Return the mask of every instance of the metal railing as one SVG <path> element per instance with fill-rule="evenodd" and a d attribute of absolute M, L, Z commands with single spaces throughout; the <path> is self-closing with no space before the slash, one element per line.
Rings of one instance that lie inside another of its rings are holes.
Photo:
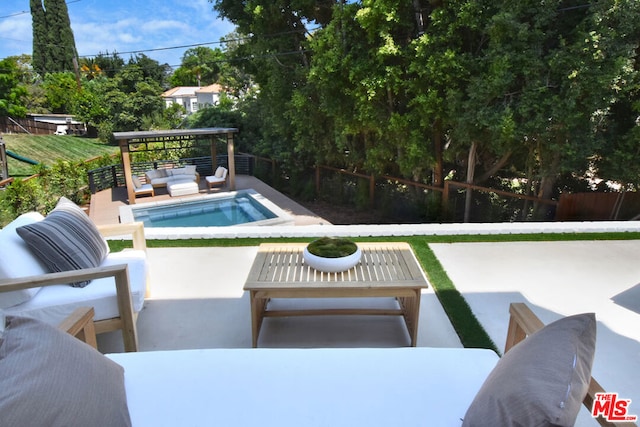
<path fill-rule="evenodd" d="M 131 163 L 132 175 L 137 176 L 143 176 L 146 171 L 153 169 L 177 167 L 182 167 L 188 165 L 195 165 L 198 173 L 202 176 L 213 175 L 213 169 L 211 157 L 207 156 L 201 157 L 187 158 L 176 160 L 161 160 L 150 162 L 145 162 Z M 95 169 L 88 171 L 88 178 L 89 188 L 92 194 L 110 188 L 125 186 L 125 179 L 124 170 L 122 164 L 117 164 Z M 242 154 L 234 155 L 235 163 L 235 170 L 237 174 L 253 175 L 255 161 L 253 156 Z M 223 166 L 228 168 L 228 155 L 217 155 L 216 160 L 218 166 Z"/>

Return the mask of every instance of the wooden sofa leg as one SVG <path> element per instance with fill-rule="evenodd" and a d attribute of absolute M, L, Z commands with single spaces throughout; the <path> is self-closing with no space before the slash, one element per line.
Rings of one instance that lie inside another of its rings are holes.
<path fill-rule="evenodd" d="M 60 329 L 70 334 L 93 347 L 97 349 L 97 342 L 95 328 L 93 320 L 94 316 L 94 309 L 91 307 L 79 307 L 59 325 L 59 329 Z"/>

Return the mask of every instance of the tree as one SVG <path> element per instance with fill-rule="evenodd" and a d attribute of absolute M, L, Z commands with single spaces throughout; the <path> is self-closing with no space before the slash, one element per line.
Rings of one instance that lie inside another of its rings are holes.
<path fill-rule="evenodd" d="M 236 25 L 238 33 L 246 37 L 234 50 L 228 52 L 229 60 L 243 71 L 253 76 L 260 89 L 256 96 L 259 101 L 259 113 L 254 116 L 263 130 L 261 138 L 254 149 L 284 160 L 290 166 L 298 167 L 293 160 L 293 131 L 290 118 L 295 109 L 291 104 L 292 94 L 295 88 L 306 84 L 310 53 L 306 50 L 308 34 L 307 24 L 315 20 L 316 2 L 312 0 L 305 0 L 294 2 L 286 0 L 260 0 L 253 2 L 249 8 L 245 3 L 232 0 L 216 0 L 214 6 L 221 16 L 228 19 Z"/>
<path fill-rule="evenodd" d="M 136 66 L 140 68 L 142 78 L 151 82 L 152 81 L 162 88 L 168 88 L 168 80 L 172 70 L 170 65 L 166 63 L 165 64 L 161 64 L 157 61 L 141 53 L 130 58 L 128 62 L 128 66 Z M 125 66 L 121 71 L 124 71 Z"/>
<path fill-rule="evenodd" d="M 32 16 L 33 34 L 33 67 L 43 77 L 46 73 L 74 71 L 74 61 L 77 57 L 76 47 L 65 0 L 30 0 L 30 7 Z"/>
<path fill-rule="evenodd" d="M 102 75 L 96 77 L 89 81 L 84 82 L 82 90 L 75 95 L 73 106 L 73 113 L 80 119 L 98 128 L 99 138 L 109 140 L 113 131 L 126 131 L 139 130 L 151 123 L 158 123 L 160 127 L 165 121 L 162 117 L 163 102 L 160 96 L 163 89 L 157 79 L 165 75 L 165 68 L 157 62 L 146 57 L 141 56 L 131 59 L 112 79 Z"/>
<path fill-rule="evenodd" d="M 48 73 L 45 77 L 42 86 L 47 101 L 47 105 L 50 112 L 64 114 L 69 113 L 75 94 L 78 89 L 76 80 L 74 74 L 70 72 L 64 73 Z"/>
<path fill-rule="evenodd" d="M 6 116 L 23 117 L 26 113 L 25 101 L 28 92 L 25 85 L 20 82 L 21 70 L 19 66 L 17 57 L 9 57 L 0 61 L 0 116 Z"/>
<path fill-rule="evenodd" d="M 480 152 L 490 155 L 482 163 L 485 177 L 496 174 L 497 170 L 491 165 L 511 154 L 510 162 L 501 164 L 519 172 L 535 185 L 534 190 L 539 197 L 550 198 L 557 195 L 556 180 L 565 174 L 581 177 L 588 171 L 592 163 L 591 159 L 604 142 L 602 131 L 611 117 L 609 113 L 612 102 L 619 100 L 625 86 L 631 81 L 628 67 L 632 52 L 638 45 L 637 31 L 632 23 L 640 16 L 638 8 L 630 3 L 607 2 L 570 8 L 563 2 L 540 2 L 533 0 L 514 4 L 505 2 L 483 23 L 487 46 L 474 60 L 475 66 L 464 97 L 454 104 L 456 137 L 469 146 L 473 139 L 478 143 Z"/>
<path fill-rule="evenodd" d="M 94 58 L 90 61 L 101 70 L 100 74 L 106 77 L 111 78 L 115 77 L 122 69 L 125 65 L 125 61 L 115 52 L 111 54 L 107 53 L 100 53 Z M 88 57 L 86 61 L 89 61 Z"/>
<path fill-rule="evenodd" d="M 171 75 L 170 82 L 172 87 L 181 86 L 206 86 L 218 82 L 221 69 L 221 63 L 225 58 L 224 53 L 219 48 L 213 49 L 203 46 L 199 46 L 188 50 L 183 54 L 181 66 Z"/>
<path fill-rule="evenodd" d="M 637 56 L 640 38 L 640 3 L 610 0 L 589 4 L 568 0 L 508 2 L 456 0 L 446 2 L 421 0 L 301 1 L 247 1 L 217 0 L 214 7 L 237 26 L 240 42 L 230 50 L 232 62 L 251 75 L 258 88 L 251 108 L 261 131 L 259 150 L 289 164 L 320 162 L 377 173 L 389 173 L 442 186 L 446 175 L 471 183 L 507 185 L 514 178 L 528 185 L 527 192 L 546 198 L 556 197 L 560 189 L 559 178 L 569 176 L 576 181 L 597 169 L 638 183 L 640 167 L 637 163 L 640 106 Z"/>

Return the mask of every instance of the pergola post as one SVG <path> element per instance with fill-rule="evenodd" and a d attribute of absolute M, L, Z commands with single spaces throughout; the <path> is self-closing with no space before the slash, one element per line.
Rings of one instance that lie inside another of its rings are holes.
<path fill-rule="evenodd" d="M 129 144 L 129 140 L 125 139 L 120 141 L 120 147 L 122 159 L 123 168 L 125 177 L 125 184 L 127 189 L 128 199 L 129 204 L 135 204 L 135 191 L 132 179 L 131 163 L 130 159 Z"/>
<path fill-rule="evenodd" d="M 216 142 L 216 138 L 217 137 L 213 136 L 210 139 L 210 152 L 212 164 L 212 175 L 216 173 L 215 172 L 217 168 L 217 157 Z"/>
<path fill-rule="evenodd" d="M 227 132 L 227 152 L 228 156 L 229 176 L 229 187 L 231 191 L 235 191 L 235 164 L 234 145 L 233 132 Z"/>

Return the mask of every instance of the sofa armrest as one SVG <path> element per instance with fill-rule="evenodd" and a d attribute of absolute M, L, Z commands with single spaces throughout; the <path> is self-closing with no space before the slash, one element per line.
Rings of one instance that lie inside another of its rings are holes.
<path fill-rule="evenodd" d="M 128 268 L 126 264 L 61 272 L 3 280 L 0 281 L 0 292 L 5 292 L 31 288 L 34 287 L 40 287 L 70 283 L 107 277 L 114 277 L 115 281 L 117 301 L 120 316 L 119 321 L 122 331 L 125 351 L 138 351 L 137 331 L 136 327 L 129 281 Z"/>
<path fill-rule="evenodd" d="M 525 303 L 511 303 L 509 309 L 510 313 L 510 317 L 505 348 L 505 353 L 518 343 L 535 332 L 544 327 L 544 324 Z M 596 398 L 596 393 L 605 393 L 605 391 L 592 376 L 591 378 L 587 394 L 582 402 L 587 409 L 592 410 L 593 403 Z M 636 424 L 628 422 L 620 423 L 611 423 L 600 416 L 596 419 L 601 426 L 617 426 L 621 427 L 625 426 L 630 427 L 636 426 Z"/>
<path fill-rule="evenodd" d="M 58 326 L 60 330 L 64 331 L 97 349 L 97 341 L 95 329 L 93 321 L 94 315 L 94 307 L 79 307 L 69 316 L 62 321 Z"/>
<path fill-rule="evenodd" d="M 108 237 L 128 235 L 132 236 L 133 249 L 142 250 L 146 252 L 146 241 L 144 233 L 144 226 L 142 222 L 134 222 L 132 223 L 125 223 L 102 225 L 96 225 L 103 237 Z"/>

